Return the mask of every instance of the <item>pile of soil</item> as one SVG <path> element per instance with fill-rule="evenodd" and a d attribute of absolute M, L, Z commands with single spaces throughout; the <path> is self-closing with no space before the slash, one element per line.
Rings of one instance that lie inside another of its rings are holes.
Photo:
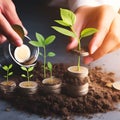
<path fill-rule="evenodd" d="M 107 73 L 100 68 L 96 67 L 89 70 L 90 85 L 88 94 L 84 96 L 78 97 L 71 97 L 66 95 L 62 92 L 61 94 L 44 94 L 39 90 L 36 94 L 32 95 L 26 96 L 19 94 L 17 90 L 13 93 L 8 94 L 4 94 L 0 93 L 0 99 L 3 99 L 7 101 L 11 104 L 16 108 L 20 110 L 25 111 L 32 113 L 38 114 L 38 115 L 47 117 L 50 116 L 59 116 L 65 119 L 70 119 L 70 116 L 75 115 L 83 115 L 88 117 L 88 114 L 92 114 L 100 112 L 106 112 L 111 111 L 116 109 L 114 105 L 120 101 L 120 91 L 116 90 L 112 87 L 107 85 L 109 84 L 107 83 L 112 83 L 115 81 L 115 77 L 114 73 L 111 72 Z M 54 64 L 53 67 L 53 75 L 58 77 L 63 81 L 61 82 L 65 83 L 66 74 L 68 65 L 60 63 L 58 64 Z M 31 80 L 37 81 L 39 84 L 39 88 L 42 87 L 43 73 L 43 67 L 41 67 L 41 62 L 38 62 L 33 72 L 34 76 Z M 17 84 L 21 81 L 23 81 L 23 78 L 17 76 L 13 78 L 17 83 Z M 46 75 L 49 76 L 49 73 Z"/>

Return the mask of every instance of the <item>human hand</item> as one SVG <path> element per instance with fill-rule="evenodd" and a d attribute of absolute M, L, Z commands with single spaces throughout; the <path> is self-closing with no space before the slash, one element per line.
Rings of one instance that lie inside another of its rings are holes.
<path fill-rule="evenodd" d="M 109 30 L 100 46 L 98 46 L 98 47 L 94 53 L 89 55 L 90 56 L 85 57 L 84 60 L 85 63 L 88 64 L 95 60 L 96 60 L 101 57 L 107 54 L 108 53 L 109 53 L 116 50 L 120 48 L 120 32 L 119 34 L 120 30 L 120 16 L 117 12 L 117 14 L 114 18 L 109 29 Z M 94 47 L 94 43 L 92 47 L 92 45 L 90 46 L 91 48 Z"/>
<path fill-rule="evenodd" d="M 22 23 L 19 18 L 17 14 L 15 6 L 13 2 L 11 1 L 13 0 L 0 0 L 0 44 L 1 44 L 7 40 L 7 39 L 11 41 L 9 42 L 11 42 L 17 46 L 23 45 L 22 44 L 22 40 L 18 34 L 12 29 L 11 25 L 17 24 L 23 27 L 25 33 L 26 35 L 27 33 L 27 32 L 25 28 L 23 26 Z"/>
<path fill-rule="evenodd" d="M 98 29 L 98 31 L 93 37 L 90 41 L 88 46 L 90 55 L 86 57 L 84 57 L 84 63 L 88 64 L 93 61 L 97 59 L 110 52 L 111 52 L 120 47 L 120 37 L 119 33 L 120 25 L 120 15 L 114 11 L 112 7 L 111 6 L 103 5 L 104 6 L 92 7 L 86 6 L 78 8 L 75 13 L 76 15 L 76 22 L 74 26 L 74 28 L 77 34 L 79 35 L 81 30 L 88 27 L 93 27 L 97 29 Z M 67 49 L 70 50 L 76 47 L 77 47 L 78 43 L 74 38 L 71 38 L 71 41 L 69 45 L 68 43 Z"/>

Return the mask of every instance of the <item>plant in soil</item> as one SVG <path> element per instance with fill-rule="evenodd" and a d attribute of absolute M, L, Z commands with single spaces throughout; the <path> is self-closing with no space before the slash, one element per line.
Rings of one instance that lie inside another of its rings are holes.
<path fill-rule="evenodd" d="M 58 95 L 61 91 L 61 85 L 62 83 L 60 79 L 54 76 L 53 76 L 52 72 L 53 70 L 53 66 L 51 62 L 47 62 L 46 70 L 48 70 L 50 74 L 50 76 L 49 77 L 44 79 L 42 82 L 44 86 L 43 88 L 44 92 L 49 93 L 58 93 Z"/>
<path fill-rule="evenodd" d="M 80 65 L 80 54 L 76 54 L 78 55 L 78 59 L 77 66 L 72 66 L 68 67 L 68 74 L 69 78 L 66 78 L 66 80 L 69 79 L 65 86 L 65 90 L 63 91 L 67 91 L 69 95 L 77 97 L 76 96 L 84 95 L 87 94 L 89 85 L 88 82 L 88 78 L 86 81 L 86 79 L 88 76 L 88 68 L 85 67 Z M 76 50 L 80 52 L 78 53 L 81 53 L 81 40 L 86 37 L 90 36 L 97 32 L 97 29 L 93 28 L 86 28 L 81 31 L 80 35 L 77 35 L 77 34 L 74 29 L 74 25 L 76 21 L 76 17 L 74 13 L 72 11 L 65 9 L 60 8 L 60 12 L 61 20 L 55 20 L 55 22 L 63 26 L 63 27 L 56 26 L 52 26 L 53 29 L 62 34 L 76 39 L 78 41 L 78 45 Z M 80 82 L 80 85 L 77 85 L 77 86 L 73 84 L 70 85 L 71 81 L 75 81 L 76 78 L 79 84 Z"/>
<path fill-rule="evenodd" d="M 25 74 L 21 74 L 21 77 L 26 78 L 27 78 L 27 84 L 25 85 L 30 86 L 30 78 L 34 77 L 32 76 L 34 75 L 29 73 L 32 71 L 33 71 L 34 67 L 31 67 L 27 68 L 23 66 L 20 68 L 27 73 Z"/>
<path fill-rule="evenodd" d="M 54 81 L 53 77 L 52 73 L 53 75 L 52 70 L 52 68 L 53 66 L 51 62 L 47 62 L 46 70 L 48 70 L 50 74 L 50 75 L 49 79 L 46 80 L 48 81 L 44 83 L 44 80 L 43 81 L 44 84 L 54 84 L 54 83 L 53 79 Z"/>
<path fill-rule="evenodd" d="M 30 81 L 30 80 L 33 76 L 34 75 L 30 73 L 34 70 L 34 67 L 32 66 L 28 68 L 27 68 L 23 66 L 20 68 L 25 72 L 27 73 L 25 74 L 21 74 L 21 78 L 22 77 L 27 79 L 27 81 L 24 81 L 19 84 L 19 87 L 22 88 L 22 91 L 28 94 L 34 94 L 36 92 L 38 84 L 36 84 L 38 83 L 34 81 Z"/>
<path fill-rule="evenodd" d="M 53 70 L 53 66 L 51 62 L 48 62 L 47 64 L 47 68 L 46 68 L 50 73 L 50 77 L 48 79 L 47 84 L 52 84 L 50 85 L 54 84 L 53 85 L 61 83 L 60 79 L 59 79 L 54 76 L 53 76 L 52 72 Z"/>
<path fill-rule="evenodd" d="M 9 76 L 13 75 L 13 73 L 12 71 L 10 73 L 11 68 L 12 69 L 13 65 L 11 64 L 8 66 L 5 65 L 1 68 L 4 68 L 2 69 L 6 71 L 6 75 L 4 75 L 4 79 L 5 77 L 7 81 L 5 82 L 8 83 L 9 83 Z"/>
<path fill-rule="evenodd" d="M 60 12 L 61 20 L 55 20 L 55 22 L 63 26 L 65 26 L 63 27 L 56 26 L 52 26 L 53 29 L 62 34 L 67 36 L 75 38 L 78 42 L 78 45 L 77 50 L 80 51 L 81 51 L 81 39 L 85 38 L 86 37 L 90 36 L 97 32 L 97 29 L 93 28 L 86 28 L 82 30 L 79 36 L 77 34 L 74 29 L 74 27 L 73 27 L 76 21 L 76 17 L 74 13 L 72 11 L 65 9 L 60 8 Z M 78 72 L 80 69 L 80 55 L 78 55 L 78 59 L 77 68 Z M 65 29 L 64 27 L 66 27 Z"/>
<path fill-rule="evenodd" d="M 11 63 L 10 65 L 6 66 L 8 65 L 4 65 L 2 68 L 6 73 L 6 75 L 2 76 L 7 80 L 2 82 L 1 81 L 0 86 L 1 90 L 3 90 L 5 92 L 11 92 L 15 89 L 16 85 L 17 84 L 13 81 L 8 79 L 10 78 L 9 77 L 13 75 L 13 72 L 11 70 L 13 66 Z"/>
<path fill-rule="evenodd" d="M 37 41 L 35 40 L 30 40 L 32 41 L 28 42 L 34 46 L 38 47 L 43 48 L 43 53 L 41 52 L 38 54 L 43 57 L 44 61 L 43 65 L 44 73 L 44 78 L 46 78 L 46 66 L 47 62 L 46 64 L 47 60 L 47 57 L 54 57 L 55 55 L 55 53 L 53 52 L 48 52 L 46 51 L 46 47 L 54 42 L 55 38 L 56 38 L 55 35 L 51 35 L 46 38 L 42 37 L 44 36 L 38 33 L 36 33 L 36 37 Z"/>

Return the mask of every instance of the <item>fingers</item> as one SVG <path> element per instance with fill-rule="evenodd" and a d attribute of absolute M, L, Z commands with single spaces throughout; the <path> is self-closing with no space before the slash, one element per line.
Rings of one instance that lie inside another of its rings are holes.
<path fill-rule="evenodd" d="M 96 60 L 110 52 L 118 48 L 118 42 L 115 41 L 115 39 L 117 39 L 112 36 L 108 36 L 101 46 L 92 54 L 91 55 L 84 58 L 85 64 L 88 64 L 93 61 Z"/>
<path fill-rule="evenodd" d="M 0 44 L 4 43 L 7 39 L 4 35 L 0 34 Z"/>
<path fill-rule="evenodd" d="M 0 15 L 0 28 L 2 28 L 1 33 L 9 39 L 7 40 L 9 40 L 17 46 L 23 45 L 22 44 L 23 42 L 19 35 L 13 30 L 11 26 L 6 19 L 1 13 Z"/>
<path fill-rule="evenodd" d="M 109 53 L 119 48 L 120 48 L 120 37 L 119 33 L 120 23 L 120 17 L 118 14 L 113 21 L 111 25 L 110 29 L 103 42 L 99 48 L 92 54 L 84 58 L 84 63 L 87 64 L 91 63 L 92 61 L 96 60 L 105 55 L 108 53 Z"/>
<path fill-rule="evenodd" d="M 27 31 L 23 25 L 19 17 L 18 18 L 18 14 L 17 14 L 15 6 L 12 1 L 10 2 L 6 2 L 4 6 L 4 9 L 2 9 L 2 13 L 10 24 L 13 25 L 13 24 L 17 24 L 23 27 L 25 34 L 27 34 Z"/>
<path fill-rule="evenodd" d="M 107 30 L 99 29 L 98 30 L 98 31 L 93 37 L 89 43 L 89 46 L 88 46 L 90 54 L 92 54 L 100 47 L 102 43 L 105 38 L 106 35 L 108 31 Z"/>
<path fill-rule="evenodd" d="M 96 28 L 97 30 L 98 28 L 98 31 L 93 37 L 90 42 L 88 47 L 89 47 L 90 54 L 93 54 L 97 49 L 98 48 L 100 47 L 107 34 L 108 33 L 110 28 L 115 15 L 117 14 L 112 10 L 111 9 L 111 8 L 104 6 L 106 7 L 100 7 L 100 11 L 101 9 L 100 14 L 100 15 L 96 17 L 100 18 L 95 20 L 98 22 L 92 24 L 92 26 Z M 102 11 L 104 12 L 101 12 Z M 110 11 L 112 12 L 109 12 Z"/>
<path fill-rule="evenodd" d="M 15 6 L 13 2 L 11 1 L 13 0 L 3 0 L 2 2 L 1 0 L 0 7 L 0 43 L 3 43 L 6 39 L 6 37 L 9 41 L 17 46 L 19 46 L 23 44 L 23 42 L 19 35 L 15 32 L 11 26 L 11 25 L 16 24 L 20 25 L 21 26 L 22 26 L 25 33 L 25 35 L 27 35 L 27 31 L 23 26 L 22 23 L 19 18 L 17 14 Z"/>

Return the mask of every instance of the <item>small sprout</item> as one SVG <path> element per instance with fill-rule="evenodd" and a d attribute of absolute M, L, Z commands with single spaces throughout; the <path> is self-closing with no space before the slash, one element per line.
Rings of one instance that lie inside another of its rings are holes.
<path fill-rule="evenodd" d="M 50 76 L 52 79 L 52 69 L 53 67 L 51 62 L 48 62 L 47 65 L 47 70 L 51 71 L 50 72 Z"/>
<path fill-rule="evenodd" d="M 6 71 L 6 75 L 4 75 L 4 79 L 5 77 L 8 83 L 9 77 L 10 76 L 14 75 L 13 74 L 12 70 L 11 73 L 10 70 L 12 69 L 13 65 L 11 63 L 10 65 L 6 66 L 8 65 L 5 65 L 1 68 Z"/>
<path fill-rule="evenodd" d="M 47 46 L 53 43 L 56 37 L 54 36 L 56 35 L 51 35 L 46 38 L 45 38 L 41 35 L 42 34 L 36 33 L 36 37 L 37 41 L 33 40 L 32 39 L 29 43 L 33 45 L 34 46 L 43 48 L 44 51 L 42 52 L 44 53 L 40 52 L 39 55 L 43 57 L 44 61 L 43 65 L 44 71 L 44 78 L 46 78 L 46 65 L 47 57 L 54 57 L 55 55 L 55 53 L 53 52 L 48 52 L 47 54 L 46 47 Z"/>
<path fill-rule="evenodd" d="M 28 82 L 30 81 L 30 78 L 34 77 L 32 76 L 34 75 L 29 73 L 32 72 L 34 68 L 33 66 L 28 68 L 27 68 L 23 66 L 20 68 L 27 73 L 25 74 L 21 74 L 21 77 L 26 78 L 27 78 Z"/>
<path fill-rule="evenodd" d="M 46 83 L 49 84 L 55 84 L 59 83 L 59 80 L 53 76 L 53 66 L 51 62 L 47 62 L 47 67 L 46 68 L 50 73 L 50 77 L 48 78 Z M 44 80 L 44 82 L 45 82 L 45 81 Z"/>
<path fill-rule="evenodd" d="M 61 27 L 56 26 L 52 26 L 53 29 L 62 34 L 67 36 L 72 37 L 78 40 L 78 48 L 77 48 L 79 52 L 81 49 L 81 42 L 80 42 L 82 38 L 84 38 L 92 35 L 97 32 L 97 29 L 93 28 L 86 28 L 82 30 L 79 36 L 77 34 L 74 29 L 74 25 L 76 21 L 76 17 L 74 13 L 72 11 L 65 9 L 60 8 L 60 12 L 61 20 L 55 20 L 55 22 L 65 27 L 70 28 L 68 29 Z M 78 70 L 80 70 L 80 54 L 78 57 Z"/>

